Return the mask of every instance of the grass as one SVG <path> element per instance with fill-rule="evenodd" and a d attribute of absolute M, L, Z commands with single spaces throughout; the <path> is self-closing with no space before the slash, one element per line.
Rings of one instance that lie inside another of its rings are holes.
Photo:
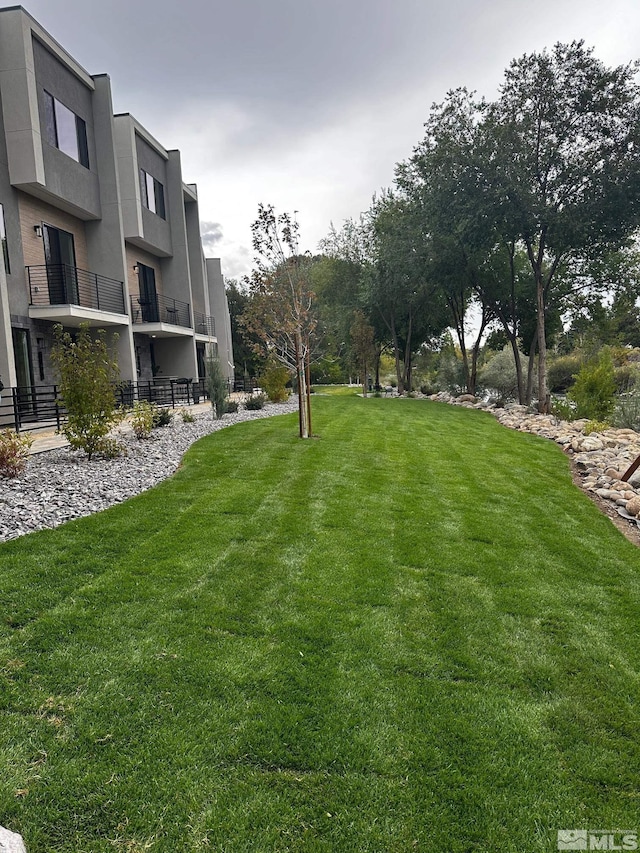
<path fill-rule="evenodd" d="M 352 395 L 313 398 L 315 440 L 296 439 L 296 415 L 239 425 L 204 439 L 192 448 L 175 478 L 108 512 L 0 545 L 0 583 L 3 621 L 0 627 L 0 823 L 24 834 L 29 853 L 137 851 L 443 851 L 555 851 L 558 828 L 639 829 L 639 554 L 571 483 L 566 459 L 552 443 L 505 430 L 488 415 L 416 400 L 360 399 Z"/>

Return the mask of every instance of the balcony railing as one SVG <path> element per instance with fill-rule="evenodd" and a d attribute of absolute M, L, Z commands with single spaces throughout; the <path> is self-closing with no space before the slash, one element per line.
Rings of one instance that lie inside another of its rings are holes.
<path fill-rule="evenodd" d="M 47 264 L 26 267 L 28 277 L 31 305 L 37 307 L 60 305 L 74 305 L 114 313 L 125 314 L 125 302 L 123 282 L 66 264 Z"/>
<path fill-rule="evenodd" d="M 189 303 L 178 300 L 158 294 L 149 298 L 131 296 L 131 316 L 134 324 L 163 322 L 187 328 L 192 328 L 191 321 L 190 307 Z"/>
<path fill-rule="evenodd" d="M 214 338 L 216 334 L 215 327 L 215 318 L 200 312 L 194 312 L 194 329 L 196 333 L 206 335 Z"/>

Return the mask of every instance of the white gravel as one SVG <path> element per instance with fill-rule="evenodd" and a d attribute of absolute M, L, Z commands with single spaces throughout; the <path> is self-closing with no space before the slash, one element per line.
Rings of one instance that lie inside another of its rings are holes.
<path fill-rule="evenodd" d="M 88 461 L 85 454 L 65 447 L 30 456 L 25 472 L 15 479 L 0 478 L 0 541 L 13 539 L 39 529 L 55 527 L 71 519 L 92 514 L 147 490 L 172 474 L 178 467 L 185 452 L 197 439 L 223 428 L 242 422 L 271 416 L 297 410 L 297 397 L 282 404 L 269 404 L 262 410 L 248 411 L 243 408 L 218 420 L 214 419 L 210 410 L 195 414 L 195 423 L 184 423 L 178 412 L 169 426 L 155 429 L 149 439 L 137 440 L 130 430 L 123 430 L 120 438 L 128 453 L 113 460 L 95 459 Z"/>

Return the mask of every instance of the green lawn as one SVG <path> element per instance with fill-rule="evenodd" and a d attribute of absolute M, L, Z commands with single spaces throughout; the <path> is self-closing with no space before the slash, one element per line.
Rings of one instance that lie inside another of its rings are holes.
<path fill-rule="evenodd" d="M 484 413 L 408 399 L 362 399 L 352 395 L 313 398 L 315 441 L 296 438 L 296 415 L 257 421 L 222 431 L 195 444 L 177 475 L 150 492 L 109 511 L 0 546 L 0 757 L 0 823 L 24 834 L 29 853 L 244 851 L 423 851 L 521 853 L 556 850 L 556 830 L 578 828 L 640 829 L 639 675 L 640 555 L 571 483 L 567 460 L 553 443 L 506 430 Z"/>

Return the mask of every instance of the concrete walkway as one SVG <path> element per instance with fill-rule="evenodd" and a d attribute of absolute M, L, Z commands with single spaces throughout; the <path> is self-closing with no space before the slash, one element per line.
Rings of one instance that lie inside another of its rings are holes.
<path fill-rule="evenodd" d="M 69 442 L 62 433 L 58 433 L 52 429 L 48 428 L 41 431 L 33 431 L 29 433 L 33 440 L 30 450 L 30 455 L 33 455 L 68 446 Z M 195 415 L 207 412 L 212 408 L 210 404 L 207 400 L 206 402 L 185 406 L 180 406 L 169 410 L 175 415 L 179 416 L 179 413 L 184 409 Z M 130 421 L 126 420 L 118 426 L 118 430 L 126 432 L 131 431 Z"/>

